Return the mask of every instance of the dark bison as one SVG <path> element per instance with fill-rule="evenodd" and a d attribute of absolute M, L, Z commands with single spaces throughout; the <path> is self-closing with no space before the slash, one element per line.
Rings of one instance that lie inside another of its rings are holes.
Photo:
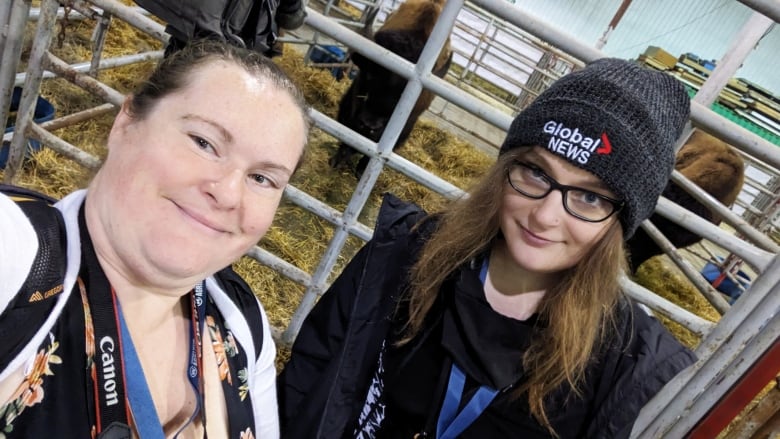
<path fill-rule="evenodd" d="M 677 154 L 675 169 L 728 207 L 734 203 L 743 185 L 744 179 L 744 164 L 742 159 L 729 145 L 714 137 L 697 129 Z M 663 252 L 650 237 L 640 228 L 627 242 L 632 271 L 636 271 L 639 266 L 648 259 Z M 663 196 L 717 225 L 721 219 L 677 185 L 670 181 L 664 191 Z M 656 214 L 649 219 L 677 248 L 685 247 L 700 241 L 700 236 Z"/>
<path fill-rule="evenodd" d="M 359 72 L 340 102 L 337 121 L 375 142 L 379 140 L 396 105 L 407 83 L 406 79 L 388 70 L 358 53 L 353 53 L 351 59 L 354 64 L 359 67 Z M 381 46 L 414 63 L 417 62 L 424 47 L 441 12 L 445 0 L 408 0 L 389 16 L 381 28 L 375 33 L 373 40 Z M 434 98 L 434 94 L 427 90 L 423 90 L 414 107 L 393 149 L 403 144 L 408 137 L 419 116 L 428 108 Z M 348 145 L 342 142 L 335 156 L 331 158 L 330 163 L 333 168 L 344 166 L 352 167 L 351 158 L 356 152 Z M 444 77 L 451 63 L 452 54 L 448 41 L 436 60 L 432 73 L 439 77 Z M 363 156 L 357 165 L 356 174 L 361 175 L 368 162 L 368 157 Z"/>

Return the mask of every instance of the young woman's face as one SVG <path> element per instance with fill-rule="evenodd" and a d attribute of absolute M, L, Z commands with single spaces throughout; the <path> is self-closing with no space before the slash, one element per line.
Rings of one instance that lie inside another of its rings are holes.
<path fill-rule="evenodd" d="M 278 90 L 267 81 L 259 81 L 239 66 L 220 61 L 194 70 L 185 88 L 162 98 L 143 119 L 134 119 L 122 108 L 110 134 L 106 161 L 91 185 L 87 198 L 88 226 L 100 256 L 113 266 L 142 282 L 163 286 L 168 282 L 199 280 L 225 267 L 241 256 L 263 236 L 270 226 L 284 189 L 302 154 L 305 141 L 305 127 L 301 111 L 286 92 Z"/>
<path fill-rule="evenodd" d="M 615 213 L 602 222 L 588 222 L 578 218 L 567 212 L 563 204 L 563 195 L 560 190 L 552 190 L 546 197 L 535 199 L 520 194 L 505 180 L 503 187 L 503 202 L 499 212 L 500 224 L 509 258 L 522 271 L 532 274 L 549 275 L 572 267 L 589 251 L 616 219 Z M 517 159 L 531 166 L 531 178 L 550 178 L 563 185 L 579 187 L 593 193 L 615 198 L 615 194 L 606 188 L 597 177 L 538 147 L 526 149 Z M 585 196 L 574 194 L 569 196 L 569 208 L 579 208 L 584 212 L 592 215 L 590 204 L 603 202 L 587 192 L 582 192 Z M 573 202 L 579 202 L 581 206 L 575 206 Z"/>

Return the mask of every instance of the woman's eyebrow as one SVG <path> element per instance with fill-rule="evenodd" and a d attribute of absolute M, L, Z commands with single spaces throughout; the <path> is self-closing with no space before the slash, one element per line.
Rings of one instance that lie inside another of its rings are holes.
<path fill-rule="evenodd" d="M 222 125 L 215 121 L 198 115 L 192 114 L 186 114 L 181 118 L 188 121 L 193 120 L 211 125 L 213 127 L 217 130 L 222 138 L 222 140 L 228 143 L 233 143 L 233 137 L 229 131 Z"/>
<path fill-rule="evenodd" d="M 295 171 L 281 164 L 270 161 L 261 161 L 256 164 L 256 167 L 266 170 L 277 170 L 282 172 L 290 176 Z"/>
<path fill-rule="evenodd" d="M 587 180 L 582 181 L 566 185 L 580 187 L 584 189 L 591 190 L 606 191 L 611 193 L 611 190 L 601 179 L 594 175 L 588 173 Z M 530 164 L 541 167 L 546 174 L 551 174 L 551 159 L 535 151 L 531 150 L 525 155 L 520 157 L 521 160 L 526 160 L 531 159 Z M 551 175 L 549 176 L 557 179 L 558 177 Z"/>

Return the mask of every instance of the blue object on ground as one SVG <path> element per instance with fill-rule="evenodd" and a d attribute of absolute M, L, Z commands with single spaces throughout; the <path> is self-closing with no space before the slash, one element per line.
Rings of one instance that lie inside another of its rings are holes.
<path fill-rule="evenodd" d="M 742 294 L 742 291 L 738 285 L 733 282 L 731 278 L 725 277 L 721 283 L 715 288 L 719 291 L 729 296 L 729 302 L 732 303 Z M 707 263 L 700 273 L 712 284 L 722 273 L 721 269 L 718 265 L 711 263 Z M 737 272 L 736 278 L 743 289 L 746 289 L 750 284 L 751 278 L 741 270 Z"/>
<path fill-rule="evenodd" d="M 333 63 L 345 63 L 348 55 L 340 47 L 332 45 L 314 45 L 310 54 L 310 60 L 314 63 L 330 64 Z M 329 69 L 333 77 L 340 81 L 344 76 L 344 67 L 333 67 Z M 355 71 L 354 68 L 350 73 L 350 79 L 354 79 Z"/>
<path fill-rule="evenodd" d="M 55 114 L 55 108 L 49 101 L 39 96 L 37 100 L 33 118 L 35 123 L 40 123 L 52 120 Z M 15 87 L 12 94 L 9 112 L 9 120 L 11 120 L 10 113 L 17 111 L 21 99 L 22 91 L 22 87 Z M 0 169 L 4 168 L 8 159 L 10 147 L 10 142 L 4 142 L 0 148 Z M 27 146 L 27 154 L 34 151 L 38 151 L 41 146 L 37 140 L 30 139 Z M 14 124 L 12 121 L 5 129 L 4 134 L 14 130 Z"/>

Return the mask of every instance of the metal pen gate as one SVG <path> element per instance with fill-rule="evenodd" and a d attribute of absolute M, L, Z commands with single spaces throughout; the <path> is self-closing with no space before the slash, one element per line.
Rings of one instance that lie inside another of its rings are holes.
<path fill-rule="evenodd" d="M 757 208 L 751 213 L 760 219 L 750 222 L 718 203 L 676 171 L 671 178 L 724 218 L 742 238 L 730 234 L 667 200 L 659 201 L 657 213 L 692 230 L 746 262 L 759 274 L 746 294 L 730 306 L 676 252 L 648 221 L 642 226 L 670 252 L 670 256 L 724 315 L 716 325 L 659 297 L 626 278 L 620 282 L 628 294 L 703 337 L 696 351 L 700 360 L 682 373 L 644 408 L 631 437 L 682 437 L 692 430 L 754 366 L 765 364 L 768 355 L 775 359 L 780 331 L 780 246 L 762 232 L 768 214 Z M 288 327 L 275 333 L 281 343 L 290 343 L 319 296 L 326 291 L 328 278 L 349 235 L 368 240 L 372 230 L 357 219 L 377 179 L 386 166 L 448 198 L 460 197 L 464 191 L 392 152 L 392 148 L 422 88 L 506 132 L 512 115 L 429 73 L 439 52 L 448 38 L 464 5 L 464 0 L 448 0 L 418 63 L 412 64 L 309 7 L 306 25 L 357 51 L 410 80 L 378 144 L 372 142 L 317 111 L 311 112 L 316 125 L 328 134 L 348 142 L 371 159 L 346 208 L 340 212 L 294 186 L 286 187 L 285 198 L 332 223 L 337 228 L 314 272 L 309 273 L 257 246 L 248 255 L 306 287 L 306 292 Z M 14 0 L 0 3 L 0 45 L 0 119 L 7 120 L 10 92 L 14 84 L 24 83 L 14 131 L 10 136 L 10 156 L 5 172 L 5 182 L 13 182 L 20 168 L 27 138 L 33 138 L 88 168 L 99 167 L 99 160 L 52 134 L 48 131 L 104 113 L 121 104 L 124 96 L 87 74 L 98 69 L 161 57 L 159 51 L 112 59 L 102 59 L 100 47 L 111 17 L 118 18 L 164 42 L 164 28 L 134 8 L 109 0 L 74 0 L 61 2 L 84 16 L 96 19 L 97 44 L 91 60 L 71 66 L 48 52 L 60 1 L 42 0 L 37 30 L 25 73 L 17 74 L 24 26 L 30 16 L 30 1 Z M 734 41 L 735 52 L 724 58 L 692 102 L 691 117 L 693 125 L 729 143 L 774 175 L 780 175 L 780 148 L 709 110 L 707 101 L 721 89 L 755 42 L 755 29 L 780 21 L 780 3 L 769 0 L 740 0 L 757 11 Z M 583 64 L 604 56 L 602 52 L 500 0 L 475 0 L 469 4 L 500 21 L 501 25 L 544 42 Z M 63 77 L 105 100 L 107 104 L 41 124 L 34 123 L 32 112 L 43 78 L 53 74 Z M 770 188 L 759 186 L 769 208 L 778 204 L 777 179 Z"/>

